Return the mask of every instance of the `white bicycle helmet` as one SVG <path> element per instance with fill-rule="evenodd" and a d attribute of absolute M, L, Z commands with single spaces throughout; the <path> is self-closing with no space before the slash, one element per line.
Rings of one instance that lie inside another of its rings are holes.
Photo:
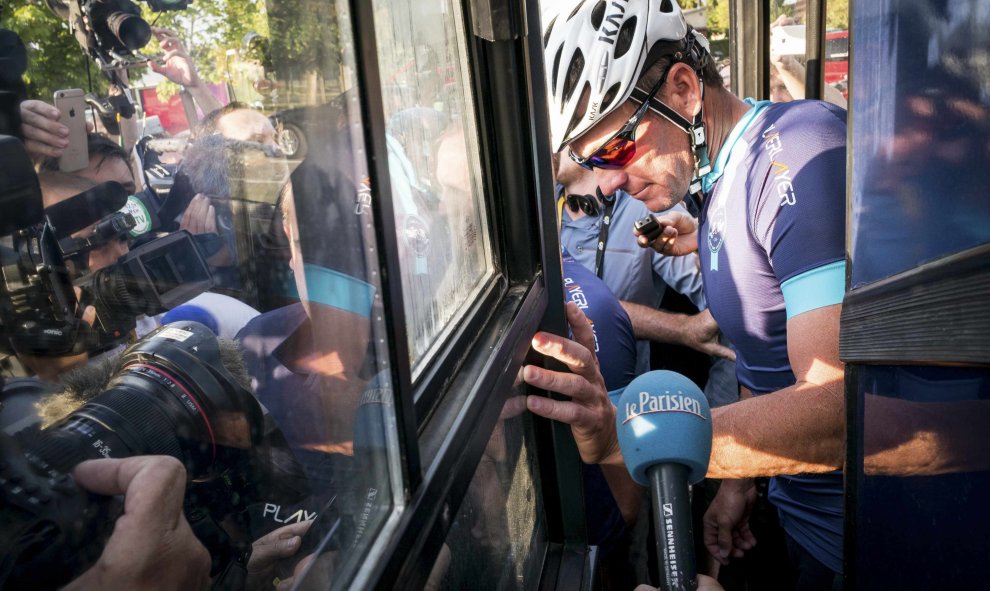
<path fill-rule="evenodd" d="M 552 148 L 555 152 L 588 131 L 594 124 L 629 98 L 642 74 L 662 56 L 673 56 L 676 61 L 683 61 L 700 71 L 709 53 L 708 41 L 688 26 L 680 8 L 674 0 L 581 0 L 571 9 L 560 10 L 559 14 L 545 14 L 544 48 L 549 100 Z"/>

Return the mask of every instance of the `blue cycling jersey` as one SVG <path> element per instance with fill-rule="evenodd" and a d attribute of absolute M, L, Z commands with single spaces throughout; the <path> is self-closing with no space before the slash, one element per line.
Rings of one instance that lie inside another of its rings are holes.
<path fill-rule="evenodd" d="M 846 111 L 818 100 L 775 104 L 757 103 L 730 133 L 705 184 L 706 197 L 699 230 L 699 246 L 706 299 L 716 321 L 736 348 L 738 381 L 757 395 L 776 391 L 796 383 L 787 354 L 787 319 L 807 311 L 842 302 L 845 282 L 845 213 Z M 818 560 L 836 572 L 842 572 L 842 474 L 779 476 L 772 481 L 770 498 L 778 507 L 785 530 Z"/>
<path fill-rule="evenodd" d="M 632 325 L 628 315 L 615 296 L 604 283 L 591 271 L 576 261 L 566 250 L 563 255 L 564 292 L 566 300 L 575 302 L 590 320 L 595 337 L 595 349 L 606 386 L 609 391 L 623 388 L 638 375 L 636 371 L 637 351 Z"/>

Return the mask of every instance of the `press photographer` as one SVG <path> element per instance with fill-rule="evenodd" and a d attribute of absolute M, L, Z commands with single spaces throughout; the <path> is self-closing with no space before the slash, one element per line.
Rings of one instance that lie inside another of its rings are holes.
<path fill-rule="evenodd" d="M 235 344 L 221 345 L 207 327 L 187 322 L 158 331 L 129 348 L 122 357 L 79 370 L 42 414 L 55 421 L 43 427 L 36 424 L 0 439 L 0 514 L 6 535 L 0 541 L 0 588 L 48 588 L 65 584 L 95 562 L 109 537 L 104 563 L 73 584 L 102 586 L 115 570 L 114 585 L 123 588 L 146 587 L 133 578 L 156 560 L 164 571 L 173 572 L 169 559 L 192 556 L 191 578 L 181 584 L 198 584 L 199 543 L 209 548 L 214 588 L 243 588 L 252 541 L 238 532 L 247 506 L 264 498 L 291 502 L 306 494 L 306 483 L 280 432 L 250 393 Z M 12 350 L 39 358 L 60 359 L 107 348 L 125 340 L 137 314 L 161 311 L 208 288 L 213 282 L 203 256 L 210 248 L 181 231 L 153 239 L 129 252 L 121 245 L 118 259 L 93 255 L 112 250 L 136 224 L 133 216 L 119 211 L 128 194 L 115 182 L 69 190 L 46 201 L 22 144 L 12 136 L 1 136 L 0 203 L 5 214 L 0 222 L 0 332 Z M 23 88 L 13 84 L 21 71 L 4 73 L 2 132 L 17 133 L 21 128 L 17 107 L 23 101 Z M 74 483 L 68 473 L 83 460 L 147 455 L 171 456 L 179 461 L 191 484 L 185 488 L 167 459 L 142 457 L 109 464 L 84 464 L 76 471 L 81 483 L 97 493 L 126 495 L 124 502 L 91 494 Z M 177 490 L 184 493 L 184 517 L 166 518 L 164 531 L 136 499 L 162 499 L 164 514 L 173 517 Z M 169 538 L 188 547 L 176 554 L 155 551 L 169 547 Z M 199 541 L 189 537 L 181 522 L 187 520 Z M 140 544 L 133 539 L 134 528 L 144 529 Z M 4 418 L 3 424 L 32 424 Z"/>
<path fill-rule="evenodd" d="M 213 286 L 213 280 L 204 258 L 209 255 L 209 236 L 198 241 L 182 231 L 159 237 L 128 252 L 125 241 L 136 223 L 132 215 L 118 211 L 128 199 L 121 185 L 113 182 L 92 186 L 90 181 L 56 172 L 45 173 L 45 199 L 20 143 L 10 136 L 0 138 L 0 151 L 8 165 L 0 181 L 8 211 L 19 214 L 6 217 L 0 232 L 0 257 L 4 282 L 0 286 L 0 324 L 12 350 L 27 358 L 58 358 L 106 350 L 126 341 L 134 327 L 137 315 L 159 313 L 185 302 Z M 53 371 L 36 372 L 51 379 Z M 35 366 L 51 365 L 36 361 Z"/>
<path fill-rule="evenodd" d="M 236 534 L 248 507 L 263 498 L 292 502 L 308 494 L 306 481 L 279 431 L 249 391 L 246 375 L 236 344 L 218 340 L 206 327 L 194 322 L 178 322 L 161 328 L 126 350 L 124 354 L 101 365 L 87 367 L 65 376 L 63 392 L 44 401 L 45 426 L 24 430 L 3 439 L 0 491 L 4 501 L 0 514 L 8 534 L 0 545 L 0 588 L 45 588 L 63 584 L 87 568 L 97 556 L 122 508 L 117 501 L 83 492 L 66 475 L 83 460 L 151 455 L 171 456 L 182 463 L 190 483 L 185 496 L 185 515 L 197 537 L 210 551 L 215 588 L 241 588 L 245 582 L 252 541 Z"/>

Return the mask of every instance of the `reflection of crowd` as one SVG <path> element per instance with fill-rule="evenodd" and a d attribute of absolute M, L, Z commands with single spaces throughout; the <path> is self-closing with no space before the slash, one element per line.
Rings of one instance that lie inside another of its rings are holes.
<path fill-rule="evenodd" d="M 313 495 L 288 505 L 260 490 L 239 519 L 247 528 L 228 535 L 253 541 L 248 586 L 291 585 L 294 573 L 310 567 L 333 572 L 339 551 L 360 545 L 392 502 L 384 428 L 391 411 L 391 390 L 379 359 L 382 306 L 372 212 L 373 188 L 364 162 L 353 91 L 309 112 L 302 125 L 310 145 L 301 162 L 286 160 L 277 143 L 278 133 L 270 118 L 240 102 L 221 105 L 209 91 L 180 40 L 170 30 L 154 29 L 165 55 L 149 67 L 190 94 L 204 116 L 186 133 L 171 138 L 161 129 L 122 118 L 117 137 L 98 124 L 88 130 L 89 164 L 81 170 L 62 170 L 61 156 L 68 144 L 68 130 L 58 110 L 40 100 L 21 103 L 22 134 L 27 151 L 40 164 L 42 193 L 47 207 L 109 182 L 118 183 L 129 196 L 123 212 L 133 217 L 133 225 L 67 259 L 71 279 L 79 285 L 77 316 L 96 333 L 104 325 L 87 281 L 98 272 L 114 273 L 130 251 L 183 232 L 192 238 L 212 277 L 209 289 L 171 309 L 130 317 L 127 330 L 66 356 L 17 350 L 10 363 L 19 374 L 55 385 L 72 369 L 106 360 L 163 323 L 192 319 L 239 343 L 255 395 L 303 467 Z M 389 91 L 387 138 L 400 266 L 414 356 L 422 356 L 489 265 L 483 216 L 474 200 L 475 174 L 469 167 L 464 109 L 441 91 L 444 75 L 439 69 Z M 94 468 L 82 466 L 78 482 L 95 490 L 133 494 L 155 484 L 146 477 L 109 484 L 88 475 Z M 107 559 L 120 552 L 140 567 L 154 562 L 120 535 L 107 545 Z M 66 398 L 43 400 L 39 413 L 50 419 L 72 412 Z M 97 470 L 165 470 L 155 461 L 126 460 Z M 196 558 L 200 551 L 179 512 L 177 541 Z M 182 482 L 165 490 L 167 504 L 182 498 Z M 328 538 L 321 560 L 299 559 Z M 95 223 L 74 233 L 73 238 L 92 241 Z M 186 584 L 197 588 L 200 572 L 191 568 Z M 137 510 L 134 521 L 148 517 Z M 92 572 L 77 583 L 91 582 Z"/>
<path fill-rule="evenodd" d="M 80 193 L 117 183 L 129 197 L 124 211 L 132 217 L 130 225 L 95 243 L 94 224 L 75 232 L 71 238 L 90 246 L 65 260 L 71 279 L 77 283 L 78 318 L 95 332 L 105 319 L 96 312 L 86 279 L 98 272 L 115 273 L 120 260 L 136 245 L 148 248 L 171 234 L 188 232 L 209 268 L 213 287 L 169 311 L 130 318 L 130 330 L 97 347 L 79 345 L 70 356 L 43 351 L 15 351 L 8 365 L 22 375 L 55 384 L 68 371 L 114 354 L 164 321 L 199 320 L 220 336 L 238 336 L 258 399 L 278 426 L 308 477 L 313 495 L 289 507 L 262 492 L 248 501 L 248 531 L 229 531 L 228 535 L 253 539 L 248 586 L 292 585 L 293 568 L 309 568 L 311 560 L 299 561 L 298 550 L 313 553 L 318 540 L 334 535 L 322 562 L 333 564 L 336 549 L 356 544 L 391 501 L 382 430 L 392 400 L 386 377 L 375 378 L 377 365 L 371 344 L 372 314 L 381 314 L 379 295 L 366 257 L 378 268 L 362 217 L 354 212 L 359 189 L 350 152 L 315 149 L 304 163 L 287 162 L 276 144 L 276 130 L 267 116 L 236 102 L 221 107 L 209 92 L 180 41 L 170 31 L 154 29 L 166 56 L 150 68 L 188 90 L 205 115 L 182 142 L 156 142 L 163 137 L 135 137 L 137 126 L 123 120 L 119 139 L 91 129 L 88 133 L 89 164 L 81 170 L 61 170 L 60 157 L 68 144 L 68 131 L 58 110 L 39 100 L 23 101 L 20 110 L 25 148 L 39 163 L 44 207 L 68 201 Z M 136 458 L 79 466 L 78 483 L 102 494 L 127 494 L 126 514 L 105 550 L 103 563 L 73 583 L 81 589 L 124 568 L 134 571 L 113 584 L 134 589 L 160 565 L 189 554 L 182 581 L 160 580 L 160 584 L 200 589 L 206 575 L 199 567 L 203 553 L 181 513 L 184 478 L 171 478 L 177 467 L 163 460 Z M 154 527 L 152 516 L 173 521 L 177 531 L 161 538 L 145 534 L 145 546 L 128 537 L 138 526 Z M 172 181 L 164 190 L 152 185 L 151 173 Z M 149 515 L 145 502 L 161 503 L 162 514 Z M 301 539 L 319 515 L 321 531 Z M 158 544 L 179 546 L 162 554 Z M 186 261 L 170 262 L 181 273 Z"/>

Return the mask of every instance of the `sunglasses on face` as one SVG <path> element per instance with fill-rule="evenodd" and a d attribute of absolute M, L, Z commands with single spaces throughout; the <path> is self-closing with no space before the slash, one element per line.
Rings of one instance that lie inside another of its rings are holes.
<path fill-rule="evenodd" d="M 595 168 L 606 169 L 617 169 L 627 166 L 633 159 L 636 152 L 636 132 L 649 107 L 650 101 L 655 97 L 666 78 L 666 71 L 662 78 L 651 91 L 631 118 L 619 130 L 588 157 L 581 157 L 569 148 L 569 156 L 575 163 L 589 171 Z"/>

